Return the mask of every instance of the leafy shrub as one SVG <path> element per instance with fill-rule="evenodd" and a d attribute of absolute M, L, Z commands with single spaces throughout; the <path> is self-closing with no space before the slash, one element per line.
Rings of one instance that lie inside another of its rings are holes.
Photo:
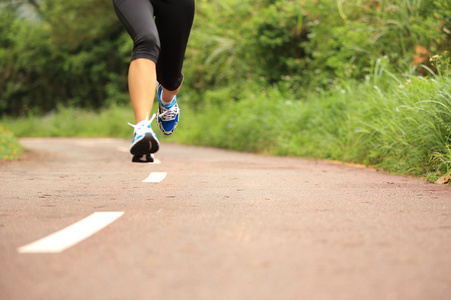
<path fill-rule="evenodd" d="M 263 77 L 271 83 L 280 81 L 282 76 L 295 73 L 302 67 L 301 60 L 305 57 L 305 53 L 302 47 L 302 42 L 307 40 L 306 33 L 302 30 L 303 26 L 303 11 L 302 4 L 297 1 L 276 1 L 275 3 L 263 8 L 256 13 L 253 13 L 249 22 L 243 26 L 243 33 L 246 38 L 242 40 L 240 52 L 243 56 L 255 78 Z"/>
<path fill-rule="evenodd" d="M 81 2 L 65 1 L 60 2 L 48 1 L 40 1 L 37 11 L 38 18 L 31 18 L 23 14 L 20 6 L 15 1 L 4 1 L 0 14 L 0 30 L 2 43 L 0 45 L 0 115 L 24 115 L 51 111 L 60 105 L 70 105 L 94 109 L 104 106 L 108 97 L 106 86 L 113 81 L 120 88 L 116 90 L 126 90 L 126 79 L 127 65 L 124 61 L 124 52 L 116 50 L 122 48 L 123 32 L 118 24 L 111 21 L 114 16 L 110 2 L 107 1 L 110 13 L 100 18 L 99 8 L 92 11 L 89 9 L 94 6 L 106 9 L 105 0 L 86 0 Z M 116 74 L 121 74 L 123 79 L 118 81 Z M 85 30 L 89 24 L 93 25 L 91 30 Z M 91 15 L 82 21 L 84 15 Z M 119 101 L 116 97 L 113 101 Z"/>
<path fill-rule="evenodd" d="M 19 154 L 24 151 L 23 147 L 21 146 L 13 134 L 8 130 L 2 126 L 0 124 L 0 160 L 6 160 L 17 159 Z"/>
<path fill-rule="evenodd" d="M 426 0 L 369 0 L 347 1 L 315 0 L 308 1 L 286 0 L 197 0 L 196 18 L 187 51 L 184 69 L 185 77 L 184 93 L 189 103 L 195 106 L 204 102 L 206 90 L 231 87 L 230 99 L 239 100 L 241 91 L 255 85 L 276 85 L 284 97 L 304 98 L 309 94 L 331 89 L 344 80 L 355 79 L 361 81 L 371 74 L 377 61 L 387 61 L 385 69 L 397 74 L 415 68 L 421 75 L 428 76 L 428 68 L 433 70 L 427 59 L 450 48 L 451 6 L 448 1 Z M 31 112 L 45 112 L 53 110 L 60 104 L 95 109 L 109 105 L 128 102 L 127 81 L 127 70 L 132 47 L 131 41 L 114 14 L 110 0 L 47 0 L 22 2 L 10 0 L 0 0 L 0 114 L 25 115 Z M 22 11 L 30 3 L 35 3 L 34 17 L 30 17 Z"/>
<path fill-rule="evenodd" d="M 450 36 L 448 27 L 450 10 L 449 5 L 440 1 L 424 0 L 376 0 L 342 1 L 319 0 L 311 1 L 278 0 L 272 1 L 206 1 L 198 0 L 197 13 L 185 67 L 189 87 L 201 91 L 229 86 L 234 86 L 238 89 L 247 87 L 249 81 L 276 84 L 284 90 L 301 99 L 308 90 L 321 90 L 332 88 L 342 80 L 353 79 L 362 80 L 370 74 L 377 60 L 385 57 L 388 61 L 386 68 L 392 72 L 401 73 L 415 66 L 425 64 L 430 68 L 427 58 L 435 54 L 440 54 L 449 47 Z M 423 68 L 417 67 L 421 74 L 426 75 Z"/>

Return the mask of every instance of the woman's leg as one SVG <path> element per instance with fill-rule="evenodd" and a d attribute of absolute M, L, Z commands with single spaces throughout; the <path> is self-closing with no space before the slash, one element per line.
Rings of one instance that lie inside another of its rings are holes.
<path fill-rule="evenodd" d="M 157 78 L 163 89 L 163 100 L 167 102 L 171 101 L 173 97 L 177 94 L 183 81 L 182 68 L 186 49 L 194 17 L 195 7 L 194 0 L 152 0 L 155 8 L 155 20 L 159 34 L 161 46 L 161 52 L 156 66 Z"/>
<path fill-rule="evenodd" d="M 137 124 L 141 121 L 149 118 L 152 108 L 155 95 L 156 75 L 156 64 L 151 60 L 143 58 L 139 58 L 132 61 L 129 68 L 128 81 L 130 98 L 135 118 L 135 124 Z"/>
<path fill-rule="evenodd" d="M 161 87 L 158 91 L 158 98 L 160 103 L 158 113 L 157 123 L 161 131 L 167 135 L 172 134 L 178 125 L 180 114 L 176 96 L 180 89 L 183 79 L 182 68 L 186 49 L 194 17 L 194 0 L 151 0 L 155 9 L 155 22 L 158 29 L 161 45 L 161 52 L 156 67 L 157 79 Z"/>
<path fill-rule="evenodd" d="M 154 9 L 150 0 L 113 0 L 115 10 L 118 17 L 126 29 L 133 40 L 134 44 L 132 60 L 129 68 L 128 83 L 131 102 L 135 117 L 135 125 L 150 116 L 155 94 L 156 74 L 156 65 L 160 52 L 160 44 L 158 32 L 154 19 Z"/>
<path fill-rule="evenodd" d="M 113 0 L 114 8 L 118 17 L 132 38 L 134 43 L 132 60 L 130 64 L 128 78 L 130 98 L 135 117 L 135 125 L 131 124 L 134 128 L 134 133 L 131 146 L 130 151 L 133 156 L 132 162 L 149 162 L 153 161 L 151 154 L 157 152 L 159 148 L 159 142 L 151 127 L 150 115 L 155 95 L 156 75 L 156 65 L 160 52 L 160 44 L 158 32 L 154 19 L 154 9 L 150 0 Z"/>

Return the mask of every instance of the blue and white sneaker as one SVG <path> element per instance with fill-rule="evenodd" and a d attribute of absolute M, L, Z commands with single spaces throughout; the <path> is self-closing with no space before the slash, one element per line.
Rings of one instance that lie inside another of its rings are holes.
<path fill-rule="evenodd" d="M 177 97 L 176 95 L 169 105 L 162 105 L 162 93 L 163 91 L 161 86 L 159 85 L 157 93 L 159 104 L 157 123 L 159 128 L 163 134 L 168 135 L 172 134 L 178 124 L 179 120 L 180 110 L 176 101 Z"/>
<path fill-rule="evenodd" d="M 153 160 L 152 154 L 157 152 L 159 149 L 159 143 L 158 139 L 156 135 L 153 131 L 151 127 L 151 123 L 155 117 L 155 113 L 150 120 L 144 120 L 135 125 L 127 123 L 134 128 L 134 133 L 132 143 L 130 148 L 130 152 L 133 156 L 132 162 L 152 162 Z M 142 159 L 145 155 L 145 160 L 143 161 Z"/>

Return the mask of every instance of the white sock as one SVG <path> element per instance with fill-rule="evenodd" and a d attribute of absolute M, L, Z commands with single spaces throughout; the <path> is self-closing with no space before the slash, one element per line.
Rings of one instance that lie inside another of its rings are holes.
<path fill-rule="evenodd" d="M 163 100 L 163 90 L 161 93 L 161 101 L 164 106 L 171 104 L 173 100 L 175 97 L 175 96 L 170 100 L 172 101 L 167 102 Z"/>

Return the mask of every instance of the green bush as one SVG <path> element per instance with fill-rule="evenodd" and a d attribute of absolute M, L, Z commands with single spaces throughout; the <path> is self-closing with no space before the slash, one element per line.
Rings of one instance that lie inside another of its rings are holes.
<path fill-rule="evenodd" d="M 0 160 L 11 160 L 19 158 L 19 154 L 23 152 L 24 150 L 15 137 L 12 133 L 1 125 L 0 126 Z"/>
<path fill-rule="evenodd" d="M 427 176 L 432 180 L 451 171 L 451 75 L 446 57 L 442 57 L 442 68 L 437 66 L 442 74 L 429 79 L 412 75 L 396 75 L 385 69 L 383 62 L 378 62 L 365 82 L 360 82 L 353 79 L 343 80 L 332 89 L 309 96 L 303 101 L 298 101 L 293 97 L 287 97 L 276 86 L 249 85 L 249 89 L 241 92 L 239 101 L 230 101 L 230 88 L 204 94 L 206 105 L 199 111 L 184 111 L 184 123 L 180 125 L 180 130 L 173 138 L 185 143 L 214 146 L 244 151 L 260 152 L 278 155 L 288 155 L 330 159 L 373 165 L 395 173 L 411 174 L 417 176 Z"/>
<path fill-rule="evenodd" d="M 305 53 L 301 43 L 307 40 L 305 29 L 303 32 L 303 9 L 302 4 L 298 1 L 276 1 L 275 3 L 263 8 L 257 13 L 253 13 L 251 19 L 243 27 L 243 33 L 245 37 L 240 45 L 240 52 L 249 66 L 254 78 L 264 77 L 268 81 L 272 83 L 280 81 L 282 76 L 290 74 L 295 74 L 304 67 L 300 61 L 305 58 Z"/>
<path fill-rule="evenodd" d="M 378 60 L 364 82 L 349 78 L 337 83 L 330 89 L 306 95 L 304 101 L 299 101 L 278 86 L 248 81 L 247 88 L 237 91 L 233 86 L 204 92 L 204 105 L 194 108 L 181 99 L 182 120 L 174 134 L 169 137 L 159 136 L 164 141 L 213 146 L 237 150 L 288 156 L 300 156 L 345 161 L 377 166 L 391 172 L 428 177 L 431 181 L 451 172 L 451 74 L 449 56 L 434 56 L 432 62 L 440 75 L 432 75 L 428 78 L 411 74 L 397 75 L 389 71 L 388 58 Z M 14 130 L 15 136 L 109 136 L 130 138 L 131 128 L 125 124 L 134 118 L 130 107 L 114 107 L 94 113 L 78 109 L 61 108 L 58 113 L 39 118 L 2 119 L 2 123 Z"/>
<path fill-rule="evenodd" d="M 123 31 L 115 18 L 111 2 L 104 0 L 86 0 L 84 1 L 40 1 L 37 9 L 33 9 L 38 17 L 32 17 L 22 12 L 30 6 L 20 5 L 14 1 L 2 1 L 0 12 L 0 31 L 1 35 L 0 54 L 0 115 L 25 115 L 53 111 L 58 105 L 83 107 L 94 109 L 102 107 L 107 103 L 125 101 L 115 95 L 111 101 L 107 100 L 112 88 L 106 89 L 112 81 L 119 87 L 115 90 L 126 90 L 126 81 L 127 65 L 124 61 L 123 40 Z"/>
<path fill-rule="evenodd" d="M 441 53 L 450 47 L 451 8 L 447 1 L 422 0 L 370 0 L 348 1 L 316 0 L 307 1 L 287 0 L 197 0 L 196 18 L 187 50 L 184 71 L 186 77 L 184 92 L 192 105 L 202 104 L 206 90 L 233 87 L 232 99 L 239 99 L 240 89 L 246 89 L 249 83 L 277 85 L 285 98 L 291 94 L 296 98 L 303 98 L 310 93 L 332 88 L 342 80 L 355 79 L 362 82 L 381 57 L 389 61 L 386 68 L 395 73 L 402 73 L 410 69 L 413 62 L 432 68 L 426 58 Z M 131 41 L 114 14 L 111 0 L 48 0 L 21 2 L 10 0 L 0 0 L 0 115 L 25 115 L 31 112 L 47 112 L 55 109 L 59 104 L 93 109 L 128 102 L 127 83 L 127 72 L 132 46 Z M 418 67 L 419 74 L 427 75 L 426 68 Z"/>
<path fill-rule="evenodd" d="M 422 46 L 434 55 L 446 50 L 445 44 L 449 44 L 450 36 L 445 34 L 443 24 L 444 19 L 436 18 L 433 12 L 438 12 L 443 7 L 439 7 L 432 1 L 411 0 L 407 1 L 403 0 L 387 1 L 374 1 L 336 2 L 344 5 L 336 7 L 330 6 L 331 1 L 318 1 L 320 4 L 313 4 L 308 7 L 311 22 L 307 23 L 309 40 L 302 44 L 309 56 L 307 64 L 307 78 L 312 85 L 327 86 L 336 79 L 354 78 L 361 80 L 367 75 L 375 61 L 382 57 L 388 57 L 391 71 L 401 72 L 408 69 L 413 60 L 413 56 L 416 52 L 415 47 Z"/>
<path fill-rule="evenodd" d="M 197 1 L 197 14 L 188 50 L 188 55 L 185 65 L 186 83 L 192 89 L 198 91 L 196 103 L 202 102 L 204 90 L 233 86 L 235 90 L 246 88 L 249 82 L 277 84 L 282 90 L 301 98 L 307 93 L 332 88 L 341 80 L 356 79 L 361 81 L 368 76 L 378 60 L 382 58 L 388 61 L 386 69 L 396 73 L 402 73 L 417 65 L 424 64 L 431 68 L 426 58 L 435 54 L 441 54 L 450 46 L 449 17 L 451 10 L 448 4 L 430 0 L 397 0 L 393 1 L 381 0 L 337 1 L 324 0 L 310 1 L 279 0 L 275 1 L 201 1 Z M 425 75 L 424 68 L 419 68 L 420 74 Z M 418 52 L 423 49 L 428 52 Z"/>

